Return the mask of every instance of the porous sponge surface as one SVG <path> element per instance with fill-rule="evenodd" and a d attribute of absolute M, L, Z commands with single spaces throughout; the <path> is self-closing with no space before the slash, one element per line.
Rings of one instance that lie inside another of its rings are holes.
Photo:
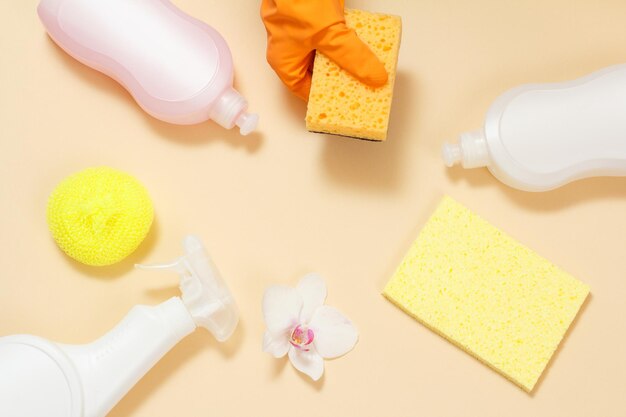
<path fill-rule="evenodd" d="M 384 296 L 422 323 L 501 373 L 528 392 L 532 390 L 588 294 L 589 288 L 450 198 L 445 197 L 423 229 L 384 290 Z"/>
<path fill-rule="evenodd" d="M 360 39 L 364 41 L 384 64 L 389 76 L 388 82 L 385 86 L 375 89 L 361 83 L 321 53 L 316 53 L 306 117 L 306 126 L 309 131 L 320 132 L 380 141 L 386 139 L 389 121 L 401 34 L 401 21 L 399 17 L 346 8 L 345 15 L 347 25 L 355 30 Z"/>
<path fill-rule="evenodd" d="M 48 225 L 55 241 L 66 254 L 84 264 L 98 266 L 109 265 L 120 261 L 132 253 L 145 238 L 153 221 L 153 207 L 146 189 L 133 177 L 123 172 L 106 167 L 98 167 L 84 170 L 65 179 L 55 189 L 48 200 L 47 215 Z"/>

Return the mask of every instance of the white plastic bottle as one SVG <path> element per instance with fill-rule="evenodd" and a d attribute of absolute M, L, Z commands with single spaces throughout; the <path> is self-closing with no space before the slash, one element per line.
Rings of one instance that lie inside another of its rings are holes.
<path fill-rule="evenodd" d="M 70 55 L 85 64 L 112 77 L 124 86 L 146 112 L 159 119 L 176 124 L 195 124 L 211 119 L 228 129 L 237 125 L 244 136 L 256 128 L 259 116 L 247 113 L 247 102 L 233 87 L 233 65 L 230 50 L 221 35 L 210 26 L 184 13 L 167 0 L 41 0 L 38 9 L 38 13 L 51 38 Z"/>
<path fill-rule="evenodd" d="M 85 345 L 70 345 L 58 344 L 36 336 L 19 335 L 0 338 L 0 417 L 104 417 L 114 406 L 173 346 L 198 327 L 205 327 L 221 342 L 230 337 L 239 322 L 235 302 L 198 238 L 189 235 L 183 242 L 187 254 L 175 262 L 165 265 L 145 266 L 141 268 L 174 270 L 181 275 L 180 287 L 183 297 L 174 297 L 157 306 L 135 306 L 115 328 L 96 341 Z"/>
<path fill-rule="evenodd" d="M 543 191 L 552 189 L 581 178 L 596 176 L 626 176 L 626 65 L 617 65 L 576 80 L 562 83 L 525 85 L 509 91 L 498 98 L 488 111 L 483 130 L 461 134 L 459 144 L 444 144 L 443 157 L 449 167 L 461 162 L 464 168 L 487 167 L 500 180 L 510 186 L 526 191 Z"/>

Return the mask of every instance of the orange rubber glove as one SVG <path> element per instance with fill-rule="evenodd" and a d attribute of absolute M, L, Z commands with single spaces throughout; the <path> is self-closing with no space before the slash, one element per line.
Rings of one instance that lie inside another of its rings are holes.
<path fill-rule="evenodd" d="M 267 49 L 267 60 L 286 86 L 296 95 L 307 102 L 311 83 L 311 72 L 316 49 L 321 52 L 360 81 L 375 88 L 382 86 L 387 82 L 388 76 L 384 66 L 368 47 L 359 39 L 354 31 L 346 26 L 344 15 L 344 0 L 262 0 L 261 9 L 261 16 L 267 31 L 268 40 Z"/>

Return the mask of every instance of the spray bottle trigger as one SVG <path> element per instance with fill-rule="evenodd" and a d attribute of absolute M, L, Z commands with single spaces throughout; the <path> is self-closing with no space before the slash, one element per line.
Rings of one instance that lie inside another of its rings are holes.
<path fill-rule="evenodd" d="M 217 269 L 211 260 L 199 238 L 195 236 L 188 236 L 184 239 L 183 244 L 186 254 L 177 260 L 169 263 L 148 265 L 136 265 L 137 268 L 147 270 L 159 270 L 174 271 L 180 275 L 180 282 L 179 287 L 182 294 L 182 300 L 197 326 L 204 327 L 212 333 L 218 341 L 225 341 L 234 331 L 238 323 L 238 310 L 230 291 L 222 279 Z"/>
<path fill-rule="evenodd" d="M 179 274 L 187 274 L 187 271 L 180 259 L 169 263 L 157 264 L 135 264 L 136 268 L 144 270 L 152 270 L 171 271 L 175 272 Z"/>

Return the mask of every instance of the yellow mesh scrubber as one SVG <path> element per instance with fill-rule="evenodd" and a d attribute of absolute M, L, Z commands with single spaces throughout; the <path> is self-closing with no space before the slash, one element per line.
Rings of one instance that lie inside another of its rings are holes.
<path fill-rule="evenodd" d="M 450 198 L 445 197 L 427 223 L 384 290 L 384 295 L 403 310 L 431 329 L 496 370 L 528 392 L 532 390 L 587 296 L 589 288 Z"/>
<path fill-rule="evenodd" d="M 49 199 L 47 209 L 47 218 L 49 227 L 54 239 L 63 251 L 75 260 L 88 265 L 101 266 L 113 264 L 120 261 L 132 253 L 145 238 L 153 221 L 153 207 L 146 189 L 132 176 L 120 171 L 106 167 L 98 167 L 84 170 L 65 179 L 56 187 Z"/>

